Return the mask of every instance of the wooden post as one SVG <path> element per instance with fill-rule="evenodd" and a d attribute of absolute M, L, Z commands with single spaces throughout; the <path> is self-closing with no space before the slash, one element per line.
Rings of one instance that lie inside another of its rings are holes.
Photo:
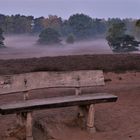
<path fill-rule="evenodd" d="M 33 127 L 33 123 L 32 112 L 27 112 L 26 117 L 25 127 L 26 131 L 26 140 L 33 140 L 33 129 L 32 131 Z M 24 91 L 24 100 L 28 100 L 29 98 L 29 94 L 27 90 L 25 93 Z"/>
<path fill-rule="evenodd" d="M 95 110 L 94 106 L 96 105 L 92 104 L 89 106 L 89 107 L 87 119 L 87 129 L 91 132 L 95 132 L 96 130 L 95 131 L 94 120 Z"/>
<path fill-rule="evenodd" d="M 26 125 L 26 140 L 33 140 L 33 136 L 32 127 L 32 112 L 27 112 Z"/>
<path fill-rule="evenodd" d="M 83 109 L 81 106 L 78 106 L 78 117 L 83 117 L 84 116 Z M 76 87 L 75 92 L 76 97 L 77 96 L 81 94 L 81 88 L 80 87 Z"/>
<path fill-rule="evenodd" d="M 24 100 L 28 100 L 29 98 L 29 94 L 27 90 L 25 93 L 24 91 Z"/>
<path fill-rule="evenodd" d="M 80 95 L 81 93 L 81 88 L 80 87 L 76 87 L 75 91 L 75 95 Z"/>

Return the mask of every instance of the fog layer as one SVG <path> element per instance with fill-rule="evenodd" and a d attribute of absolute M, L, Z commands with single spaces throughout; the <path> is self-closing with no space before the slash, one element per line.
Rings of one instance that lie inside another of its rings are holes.
<path fill-rule="evenodd" d="M 112 53 L 112 52 L 105 39 L 98 39 L 94 40 L 77 42 L 73 44 L 68 44 L 64 42 L 63 41 L 61 45 L 49 46 L 42 46 L 37 44 L 37 40 L 38 38 L 37 36 L 21 35 L 16 36 L 11 35 L 13 36 L 6 36 L 5 38 L 5 42 L 6 48 L 0 50 L 0 57 L 1 59 L 20 58 L 40 57 L 47 56 L 53 56 L 72 55 L 86 54 L 105 53 Z"/>

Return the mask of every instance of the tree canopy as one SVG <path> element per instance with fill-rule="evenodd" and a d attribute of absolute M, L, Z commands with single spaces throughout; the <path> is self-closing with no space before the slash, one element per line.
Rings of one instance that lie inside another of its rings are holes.
<path fill-rule="evenodd" d="M 59 32 L 54 29 L 50 28 L 47 28 L 40 33 L 38 42 L 41 44 L 55 44 L 60 42 L 61 40 L 60 41 L 60 36 Z"/>
<path fill-rule="evenodd" d="M 91 35 L 92 25 L 92 18 L 86 15 L 82 14 L 77 14 L 70 16 L 69 21 L 68 19 L 69 24 L 72 29 L 73 34 L 77 37 L 80 38 L 86 38 L 90 36 Z"/>
<path fill-rule="evenodd" d="M 113 23 L 111 27 L 109 28 L 107 37 L 106 38 L 110 47 L 111 47 L 114 52 L 121 52 L 134 51 L 138 50 L 137 47 L 139 46 L 140 42 L 136 41 L 134 37 L 130 35 L 126 34 L 126 27 L 124 23 L 123 22 L 119 22 L 117 23 Z"/>
<path fill-rule="evenodd" d="M 67 43 L 72 44 L 74 43 L 75 39 L 75 38 L 73 34 L 69 34 L 66 40 Z"/>

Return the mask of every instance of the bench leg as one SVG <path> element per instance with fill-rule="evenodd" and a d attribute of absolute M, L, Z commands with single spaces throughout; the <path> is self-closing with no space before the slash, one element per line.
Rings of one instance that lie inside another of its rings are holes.
<path fill-rule="evenodd" d="M 82 128 L 87 129 L 87 123 L 88 109 L 90 107 L 83 105 L 85 106 L 78 106 L 78 123 Z"/>
<path fill-rule="evenodd" d="M 32 127 L 33 129 L 32 118 L 32 112 L 28 112 L 27 115 L 27 116 L 26 120 L 27 118 L 26 123 L 26 140 L 33 140 L 33 134 Z"/>
<path fill-rule="evenodd" d="M 20 126 L 24 126 L 26 121 L 26 113 L 24 113 L 20 112 L 22 113 L 17 113 L 17 124 Z"/>
<path fill-rule="evenodd" d="M 89 107 L 87 119 L 87 130 L 91 132 L 95 132 L 96 130 L 95 129 L 94 122 L 95 108 L 94 106 L 96 105 L 92 104 L 89 106 Z"/>
<path fill-rule="evenodd" d="M 85 113 L 86 111 L 85 106 L 78 106 L 78 118 L 85 117 Z"/>

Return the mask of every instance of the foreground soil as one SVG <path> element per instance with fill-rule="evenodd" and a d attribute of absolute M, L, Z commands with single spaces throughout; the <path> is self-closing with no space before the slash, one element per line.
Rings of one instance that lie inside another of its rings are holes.
<path fill-rule="evenodd" d="M 97 132 L 93 134 L 87 132 L 81 124 L 76 118 L 77 112 L 77 107 L 73 107 L 67 108 L 39 111 L 34 113 L 34 132 L 35 140 L 139 140 L 140 138 L 140 96 L 140 72 L 136 72 L 132 72 L 118 73 L 114 73 L 110 72 L 105 74 L 105 78 L 106 84 L 104 87 L 93 88 L 87 89 L 83 89 L 85 93 L 102 92 L 106 92 L 114 94 L 118 96 L 118 101 L 115 103 L 109 103 L 96 105 L 95 125 Z M 20 129 L 17 131 L 10 133 L 11 127 L 15 126 L 16 119 L 15 115 L 8 115 L 6 116 L 0 116 L 0 140 L 24 140 L 25 133 L 24 129 Z M 64 90 L 57 90 L 53 89 L 53 90 L 46 90 L 37 91 L 32 94 L 31 98 L 37 98 L 57 96 L 62 96 L 66 94 L 74 94 L 74 90 L 69 90 L 69 93 Z M 21 94 L 16 95 L 2 96 L 0 98 L 0 104 L 6 103 L 6 102 L 14 100 L 22 100 Z"/>

